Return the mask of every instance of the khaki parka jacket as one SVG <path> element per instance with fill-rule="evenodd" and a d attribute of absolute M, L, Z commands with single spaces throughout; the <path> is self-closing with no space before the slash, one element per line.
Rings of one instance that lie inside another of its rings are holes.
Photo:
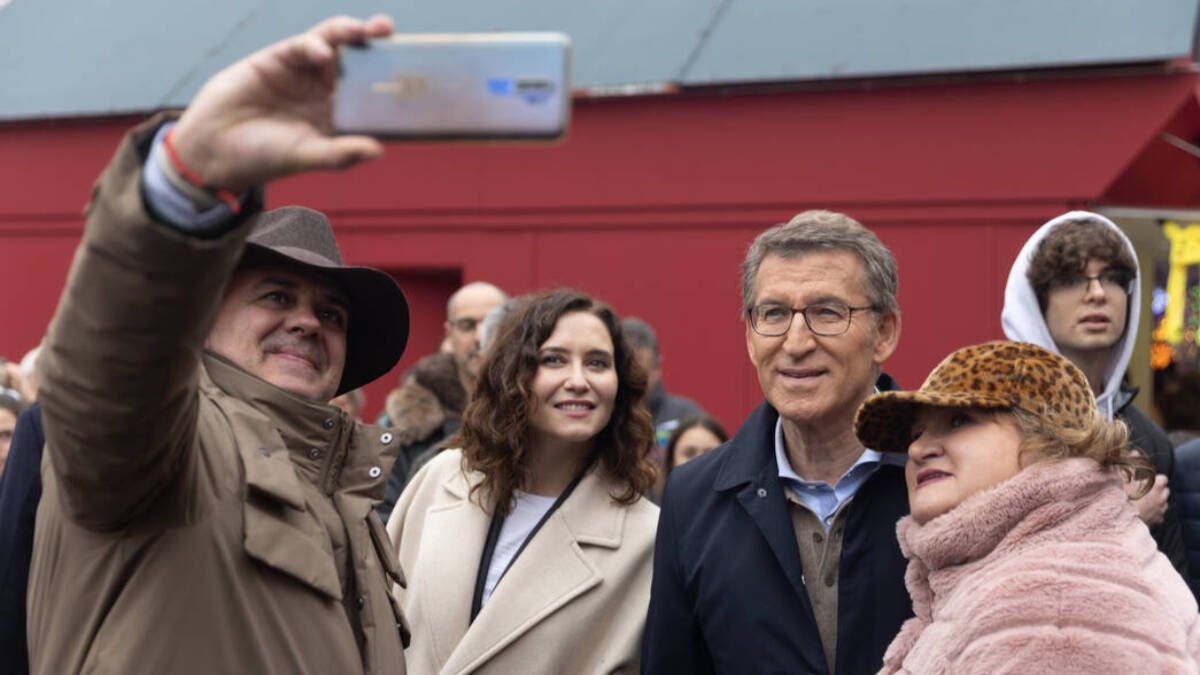
<path fill-rule="evenodd" d="M 240 257 L 247 226 L 244 219 L 219 237 L 202 240 L 156 221 L 147 212 L 140 190 L 140 169 L 160 120 L 152 120 L 129 135 L 94 190 L 83 239 L 39 360 L 41 392 L 47 441 L 28 598 L 31 668 L 34 673 L 404 673 L 405 623 L 390 588 L 404 583 L 374 507 L 382 497 L 397 443 L 389 430 L 355 424 L 335 408 L 289 394 L 202 349 L 227 282 Z"/>

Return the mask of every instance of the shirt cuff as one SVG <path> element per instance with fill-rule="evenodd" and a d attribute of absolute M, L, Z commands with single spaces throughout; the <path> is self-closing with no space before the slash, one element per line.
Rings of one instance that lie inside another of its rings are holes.
<path fill-rule="evenodd" d="M 235 215 L 229 205 L 214 198 L 207 204 L 200 203 L 171 182 L 164 170 L 161 162 L 165 152 L 163 145 L 165 135 L 177 122 L 168 122 L 159 128 L 154 138 L 151 149 L 143 165 L 142 178 L 142 191 L 150 209 L 165 220 L 167 224 L 185 232 L 201 235 L 214 234 L 227 229 L 231 220 Z"/>

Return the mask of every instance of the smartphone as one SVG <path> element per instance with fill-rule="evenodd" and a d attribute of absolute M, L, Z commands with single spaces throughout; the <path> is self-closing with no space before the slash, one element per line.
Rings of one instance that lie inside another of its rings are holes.
<path fill-rule="evenodd" d="M 569 124 L 571 103 L 570 86 L 571 42 L 563 33 L 402 34 L 343 48 L 340 57 L 340 76 L 334 100 L 334 124 L 339 133 L 363 134 L 389 139 L 555 140 L 565 135 Z"/>

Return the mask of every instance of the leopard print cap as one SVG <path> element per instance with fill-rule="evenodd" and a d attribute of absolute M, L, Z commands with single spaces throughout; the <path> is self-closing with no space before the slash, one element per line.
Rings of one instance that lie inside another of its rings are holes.
<path fill-rule="evenodd" d="M 865 446 L 883 452 L 907 453 L 913 420 L 920 406 L 971 407 L 994 409 L 1018 408 L 1035 415 L 1047 417 L 1057 426 L 1069 428 L 1084 428 L 1097 413 L 1095 399 L 1084 375 L 1068 359 L 1035 345 L 1021 342 L 995 341 L 962 348 L 950 354 L 933 370 L 918 391 L 884 392 L 868 397 L 856 415 L 856 433 Z"/>

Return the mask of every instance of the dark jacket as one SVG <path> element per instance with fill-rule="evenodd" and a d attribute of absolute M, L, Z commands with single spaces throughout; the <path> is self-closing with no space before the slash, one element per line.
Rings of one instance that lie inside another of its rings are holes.
<path fill-rule="evenodd" d="M 729 443 L 672 471 L 663 501 L 656 543 L 651 599 L 643 645 L 643 671 L 648 674 L 721 673 L 827 673 L 828 669 L 808 595 L 788 504 L 779 478 L 774 452 L 774 431 L 778 413 L 765 402 L 752 413 Z M 896 539 L 896 522 L 909 511 L 902 467 L 884 464 L 864 483 L 848 506 L 839 572 L 837 673 L 874 673 L 881 667 L 884 651 L 912 610 L 904 582 L 905 562 Z"/>
<path fill-rule="evenodd" d="M 420 468 L 442 447 L 442 443 L 459 430 L 468 395 L 463 386 L 453 357 L 448 354 L 435 354 L 421 359 L 404 378 L 401 385 L 388 395 L 380 425 L 393 427 L 400 445 L 397 459 L 389 476 L 384 500 L 376 508 L 381 520 L 386 523 L 403 489 Z"/>
<path fill-rule="evenodd" d="M 1183 443 L 1175 449 L 1175 467 L 1170 482 L 1172 493 L 1177 505 L 1181 531 L 1187 554 L 1188 570 L 1186 577 L 1194 596 L 1200 601 L 1200 438 Z"/>
<path fill-rule="evenodd" d="M 696 403 L 688 398 L 667 393 L 663 384 L 660 380 L 654 389 L 647 395 L 646 406 L 653 417 L 653 422 L 656 428 L 668 423 L 675 422 L 683 418 L 703 414 L 703 409 Z M 673 430 L 673 426 L 667 431 Z"/>
<path fill-rule="evenodd" d="M 42 490 L 40 468 L 44 442 L 40 406 L 35 405 L 21 414 L 16 425 L 3 475 L 0 479 L 0 664 L 4 664 L 4 673 L 27 673 L 29 669 L 26 639 L 26 598 L 32 549 L 35 517 Z"/>
<path fill-rule="evenodd" d="M 1156 472 L 1171 478 L 1175 473 L 1175 453 L 1165 433 L 1149 418 L 1132 404 L 1132 396 L 1117 412 L 1117 417 L 1128 425 L 1130 432 L 1130 443 L 1152 460 Z M 1178 506 L 1178 496 L 1172 481 L 1167 509 L 1162 524 L 1151 528 L 1151 532 L 1158 546 L 1185 579 L 1189 578 L 1187 552 L 1184 541 Z"/>

